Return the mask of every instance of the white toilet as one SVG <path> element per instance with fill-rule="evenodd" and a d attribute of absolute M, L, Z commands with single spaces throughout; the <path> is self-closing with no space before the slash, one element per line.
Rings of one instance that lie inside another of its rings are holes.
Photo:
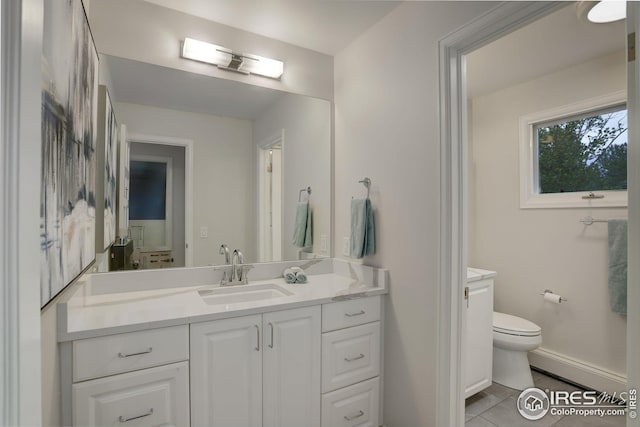
<path fill-rule="evenodd" d="M 534 323 L 516 316 L 493 311 L 493 381 L 508 387 L 521 390 L 534 386 L 528 359 L 527 352 L 533 350 L 542 344 L 541 328 Z"/>

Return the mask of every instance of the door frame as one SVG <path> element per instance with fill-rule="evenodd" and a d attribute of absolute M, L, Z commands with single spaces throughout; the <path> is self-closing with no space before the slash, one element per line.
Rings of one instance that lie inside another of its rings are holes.
<path fill-rule="evenodd" d="M 258 239 L 256 252 L 262 261 L 264 253 L 264 238 L 263 233 L 265 213 L 263 210 L 264 205 L 263 202 L 264 188 L 263 175 L 259 172 L 261 167 L 262 153 L 275 145 L 280 145 L 281 155 L 281 164 L 284 165 L 285 151 L 285 130 L 281 129 L 271 136 L 264 139 L 256 144 L 256 169 L 257 207 L 258 205 L 256 222 Z M 281 202 L 282 206 L 284 202 L 284 192 L 285 172 L 283 167 L 281 173 L 281 193 L 283 196 Z M 282 231 L 284 218 L 282 214 L 280 219 L 281 223 L 280 228 Z M 282 213 L 283 206 L 280 208 Z"/>
<path fill-rule="evenodd" d="M 465 55 L 546 15 L 566 5 L 565 3 L 528 1 L 502 3 L 439 41 L 439 73 L 440 147 L 441 151 L 440 166 L 440 221 L 438 277 L 438 350 L 436 426 L 463 426 L 465 419 L 464 409 L 463 362 L 465 332 L 463 327 L 465 320 L 463 290 L 466 285 L 467 245 L 467 117 Z"/>
<path fill-rule="evenodd" d="M 193 144 L 193 140 L 182 138 L 159 136 L 144 134 L 130 133 L 127 138 L 128 142 L 145 143 L 163 145 L 184 147 L 185 153 L 185 248 L 185 267 L 193 267 L 193 217 L 194 213 L 193 206 Z"/>
<path fill-rule="evenodd" d="M 42 425 L 42 353 L 40 295 L 40 273 L 37 262 L 40 252 L 39 222 L 40 218 L 40 194 L 41 136 L 40 122 L 42 101 L 41 80 L 42 33 L 43 29 L 43 0 L 11 0 L 0 4 L 0 193 L 0 326 L 3 332 L 0 342 L 0 425 Z"/>

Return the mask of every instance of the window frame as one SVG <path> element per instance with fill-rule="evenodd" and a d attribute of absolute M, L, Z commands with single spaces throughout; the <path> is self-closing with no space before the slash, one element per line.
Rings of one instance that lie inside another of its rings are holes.
<path fill-rule="evenodd" d="M 608 207 L 627 207 L 628 201 L 627 190 L 593 190 L 597 194 L 605 197 L 597 199 L 582 199 L 591 191 L 558 193 L 538 193 L 538 160 L 537 139 L 533 129 L 538 125 L 573 117 L 621 105 L 627 103 L 627 94 L 624 90 L 597 97 L 527 115 L 520 118 L 519 122 L 520 134 L 519 139 L 520 161 L 520 209 L 553 208 L 585 208 Z"/>

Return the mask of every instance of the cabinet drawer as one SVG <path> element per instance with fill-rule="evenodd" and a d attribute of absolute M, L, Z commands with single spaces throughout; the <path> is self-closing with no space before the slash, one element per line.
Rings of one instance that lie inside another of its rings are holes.
<path fill-rule="evenodd" d="M 322 341 L 322 392 L 324 393 L 374 377 L 379 375 L 380 353 L 380 321 L 355 327 L 344 329 L 323 334 Z"/>
<path fill-rule="evenodd" d="M 326 394 L 322 395 L 322 427 L 377 427 L 380 425 L 379 420 L 379 378 L 378 377 Z"/>
<path fill-rule="evenodd" d="M 137 371 L 79 383 L 72 386 L 73 426 L 101 426 L 130 425 L 150 427 L 155 426 L 190 426 L 189 414 L 188 361 Z"/>
<path fill-rule="evenodd" d="M 79 340 L 73 342 L 73 382 L 77 382 L 100 377 L 181 361 L 188 359 L 188 329 L 186 325 L 178 326 Z"/>
<path fill-rule="evenodd" d="M 350 300 L 322 305 L 322 331 L 325 332 L 363 324 L 375 321 L 380 320 L 381 300 L 380 296 L 358 298 Z"/>

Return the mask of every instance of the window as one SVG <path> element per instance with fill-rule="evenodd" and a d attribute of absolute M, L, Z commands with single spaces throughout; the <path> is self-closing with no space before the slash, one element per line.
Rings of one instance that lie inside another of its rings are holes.
<path fill-rule="evenodd" d="M 521 208 L 626 206 L 627 170 L 627 111 L 622 93 L 604 97 L 521 118 Z M 605 197 L 598 199 L 584 199 L 590 192 Z"/>

